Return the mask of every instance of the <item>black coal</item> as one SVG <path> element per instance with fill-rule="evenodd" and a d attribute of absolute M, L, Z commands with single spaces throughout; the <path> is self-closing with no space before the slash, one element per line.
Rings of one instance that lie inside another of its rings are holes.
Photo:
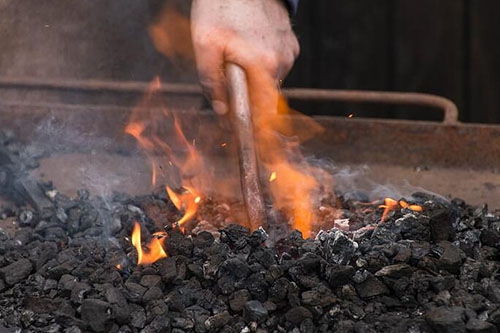
<path fill-rule="evenodd" d="M 134 220 L 141 222 L 145 239 L 159 228 L 149 212 L 160 212 L 173 218 L 177 213 L 171 203 L 162 195 L 131 197 L 121 194 L 108 199 L 91 197 L 83 190 L 73 199 L 59 193 L 48 184 L 37 184 L 37 189 L 46 194 L 42 205 L 35 206 L 31 203 L 4 206 L 0 214 L 0 332 L 13 332 L 291 332 L 496 332 L 500 325 L 500 282 L 499 277 L 500 217 L 490 213 L 486 207 L 473 208 L 457 198 L 449 202 L 418 192 L 411 199 L 425 208 L 422 213 L 401 209 L 390 214 L 388 221 L 372 229 L 366 228 L 347 232 L 336 229 L 320 232 L 315 239 L 304 239 L 296 230 L 271 245 L 265 230 L 251 232 L 239 225 L 231 225 L 213 233 L 202 231 L 189 236 L 172 229 L 166 241 L 168 257 L 148 266 L 136 266 L 136 251 L 129 243 Z M 356 202 L 337 200 L 354 224 L 364 225 L 380 221 L 381 210 L 362 211 Z M 11 160 L 0 167 L 0 172 L 14 172 Z"/>

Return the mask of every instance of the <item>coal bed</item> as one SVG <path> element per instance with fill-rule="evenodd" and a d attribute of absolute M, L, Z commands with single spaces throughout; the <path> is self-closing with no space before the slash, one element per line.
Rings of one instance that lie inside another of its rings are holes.
<path fill-rule="evenodd" d="M 150 265 L 137 265 L 137 252 L 130 240 L 135 222 L 140 223 L 144 240 L 149 240 L 161 224 L 178 218 L 179 213 L 164 193 L 139 196 L 116 194 L 108 198 L 91 196 L 81 189 L 75 197 L 65 196 L 49 183 L 41 183 L 25 177 L 26 170 L 36 167 L 36 161 L 23 154 L 23 146 L 2 135 L 0 142 L 0 181 L 3 195 L 11 200 L 1 204 L 0 216 L 0 332 L 198 332 L 444 332 L 497 332 L 500 327 L 500 217 L 486 207 L 472 207 L 459 199 L 448 200 L 417 192 L 406 201 L 423 208 L 418 212 L 405 205 L 389 212 L 381 223 L 383 209 L 363 199 L 362 193 L 347 199 L 340 194 L 330 206 L 342 210 L 350 222 L 348 228 L 334 228 L 327 209 L 319 216 L 332 225 L 318 232 L 314 238 L 304 239 L 299 232 L 290 230 L 279 239 L 267 228 L 251 232 L 242 226 L 231 224 L 231 205 L 212 203 L 205 207 L 204 218 L 194 230 L 184 233 L 171 226 L 165 241 L 166 257 Z"/>

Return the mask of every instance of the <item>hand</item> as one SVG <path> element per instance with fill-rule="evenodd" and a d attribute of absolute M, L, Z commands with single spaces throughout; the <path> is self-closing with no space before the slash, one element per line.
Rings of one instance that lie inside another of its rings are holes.
<path fill-rule="evenodd" d="M 244 68 L 247 74 L 251 92 L 259 88 L 256 83 L 261 82 L 263 78 L 254 77 L 264 75 L 277 83 L 287 75 L 299 53 L 299 44 L 292 30 L 288 12 L 282 0 L 194 0 L 191 12 L 191 26 L 196 62 L 201 85 L 211 100 L 214 110 L 221 115 L 228 111 L 228 101 L 224 71 L 224 63 L 229 62 L 237 64 Z"/>

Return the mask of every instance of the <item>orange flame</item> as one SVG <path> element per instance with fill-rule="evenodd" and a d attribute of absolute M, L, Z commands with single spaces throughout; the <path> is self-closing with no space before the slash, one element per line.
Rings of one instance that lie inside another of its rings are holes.
<path fill-rule="evenodd" d="M 141 243 L 141 231 L 140 224 L 136 222 L 133 229 L 132 236 L 132 245 L 137 249 L 138 262 L 136 262 L 140 265 L 144 265 L 151 264 L 155 262 L 160 259 L 167 257 L 167 255 L 163 247 L 163 238 L 159 238 L 155 237 L 151 240 L 147 247 L 149 250 L 147 251 L 143 250 Z"/>
<path fill-rule="evenodd" d="M 331 192 L 333 182 L 330 175 L 320 168 L 310 165 L 299 151 L 300 143 L 323 130 L 312 119 L 296 114 L 292 119 L 290 110 L 285 100 L 277 90 L 274 81 L 265 73 L 251 68 L 247 70 L 256 144 L 259 160 L 265 174 L 270 175 L 266 186 L 273 202 L 274 207 L 284 214 L 305 237 L 310 237 L 316 218 L 320 196 L 325 191 Z M 126 128 L 126 132 L 136 138 L 138 142 L 144 149 L 150 161 L 152 169 L 151 175 L 152 185 L 165 180 L 167 194 L 177 209 L 184 214 L 176 223 L 183 231 L 186 227 L 186 223 L 195 218 L 203 198 L 222 191 L 233 194 L 238 192 L 236 187 L 240 182 L 230 179 L 225 173 L 218 181 L 214 181 L 214 175 L 196 146 L 196 142 L 188 139 L 183 131 L 181 122 L 164 105 L 155 92 L 161 87 L 160 80 L 155 80 L 144 100 L 134 111 Z M 172 189 L 184 189 L 180 193 Z M 221 147 L 230 147 L 224 142 Z M 209 136 L 215 136 L 212 131 Z M 230 186 L 231 192 L 227 191 Z"/>
<path fill-rule="evenodd" d="M 391 212 L 401 208 L 404 208 L 409 209 L 416 212 L 421 212 L 423 211 L 423 207 L 418 205 L 409 204 L 409 203 L 403 200 L 396 201 L 396 200 L 389 198 L 385 198 L 384 200 L 384 204 L 379 206 L 379 208 L 383 208 L 384 210 L 381 218 L 381 222 L 383 222 L 387 221 L 388 216 Z"/>
<path fill-rule="evenodd" d="M 152 83 L 149 90 L 144 99 L 133 111 L 124 132 L 133 136 L 144 150 L 151 164 L 151 184 L 156 186 L 160 180 L 170 184 L 178 184 L 174 187 L 184 188 L 183 194 L 176 194 L 170 187 L 166 187 L 167 193 L 178 210 L 184 211 L 184 216 L 176 223 L 181 226 L 195 217 L 198 210 L 198 205 L 201 201 L 201 189 L 203 184 L 211 183 L 210 175 L 205 172 L 206 168 L 202 157 L 195 147 L 195 142 L 190 142 L 185 135 L 180 122 L 175 115 L 167 109 L 164 102 L 157 93 L 161 86 L 161 81 L 157 77 Z M 171 146 L 177 147 L 175 152 Z"/>
<path fill-rule="evenodd" d="M 313 229 L 313 225 L 316 220 L 320 192 L 325 189 L 329 191 L 333 185 L 331 177 L 321 169 L 308 163 L 300 151 L 300 143 L 321 132 L 322 128 L 310 118 L 292 111 L 277 89 L 273 79 L 265 72 L 257 68 L 251 68 L 247 70 L 255 134 L 257 147 L 261 163 L 266 170 L 267 174 L 271 174 L 268 184 L 274 207 L 285 213 L 287 217 L 293 224 L 293 228 L 301 231 L 304 237 L 309 237 Z M 293 117 L 289 116 L 293 113 Z"/>
<path fill-rule="evenodd" d="M 184 193 L 180 194 L 175 193 L 171 188 L 167 186 L 166 190 L 169 197 L 175 206 L 179 211 L 184 211 L 184 214 L 182 218 L 176 222 L 178 226 L 182 229 L 184 224 L 194 218 L 198 210 L 198 206 L 201 201 L 201 198 L 193 188 L 188 187 L 184 187 Z"/>

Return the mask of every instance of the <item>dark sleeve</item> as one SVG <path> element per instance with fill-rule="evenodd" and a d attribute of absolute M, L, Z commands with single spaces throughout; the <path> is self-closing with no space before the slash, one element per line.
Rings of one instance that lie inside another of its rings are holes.
<path fill-rule="evenodd" d="M 285 0 L 285 1 L 287 4 L 291 14 L 293 15 L 297 13 L 296 12 L 298 7 L 299 0 Z"/>

